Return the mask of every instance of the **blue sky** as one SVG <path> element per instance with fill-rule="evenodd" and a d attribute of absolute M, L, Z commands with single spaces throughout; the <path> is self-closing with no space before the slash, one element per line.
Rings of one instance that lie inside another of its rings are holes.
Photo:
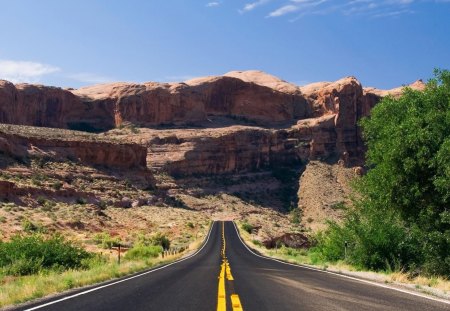
<path fill-rule="evenodd" d="M 64 87 L 73 87 L 113 81 L 177 81 L 199 76 L 224 74 L 229 71 L 255 69 L 262 70 L 294 83 L 303 84 L 319 81 L 330 81 L 351 75 L 355 76 L 366 86 L 389 88 L 412 82 L 419 78 L 429 79 L 435 67 L 450 69 L 450 0 L 190 0 L 130 0 L 126 1 L 102 0 L 0 0 L 0 78 L 21 82 L 39 83 Z"/>

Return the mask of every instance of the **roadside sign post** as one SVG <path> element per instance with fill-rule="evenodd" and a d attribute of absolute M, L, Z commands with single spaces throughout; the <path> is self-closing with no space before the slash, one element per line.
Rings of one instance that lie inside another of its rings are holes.
<path fill-rule="evenodd" d="M 344 241 L 344 258 L 346 261 L 347 257 L 347 250 L 348 242 L 346 241 Z"/>
<path fill-rule="evenodd" d="M 120 266 L 121 258 L 121 246 L 119 242 L 118 249 L 118 263 Z"/>

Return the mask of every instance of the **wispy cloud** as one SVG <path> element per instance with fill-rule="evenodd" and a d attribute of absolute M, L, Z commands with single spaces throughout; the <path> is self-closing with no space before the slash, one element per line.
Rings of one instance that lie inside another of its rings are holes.
<path fill-rule="evenodd" d="M 258 7 L 263 5 L 266 4 L 272 0 L 257 0 L 259 1 L 250 2 L 245 4 L 243 8 L 239 10 L 240 14 L 251 11 Z"/>
<path fill-rule="evenodd" d="M 272 2 L 279 4 L 266 14 L 266 17 L 273 18 L 278 18 L 284 16 L 293 16 L 288 20 L 293 21 L 308 15 L 318 15 L 339 14 L 349 16 L 365 16 L 371 18 L 381 18 L 394 17 L 407 14 L 411 14 L 415 12 L 414 7 L 421 2 L 432 2 L 436 4 L 450 4 L 450 0 L 273 0 Z M 250 11 L 269 2 L 266 0 L 261 0 L 248 3 L 239 11 L 242 12 Z"/>
<path fill-rule="evenodd" d="M 29 61 L 24 61 L 6 60 L 2 59 L 4 60 L 0 60 L 0 79 L 4 79 L 16 83 L 26 82 L 29 83 L 38 83 L 43 76 L 55 73 L 61 70 L 61 69 L 55 66 L 50 65 L 42 63 Z"/>
<path fill-rule="evenodd" d="M 43 78 L 52 75 L 55 77 L 72 80 L 79 82 L 90 84 L 105 83 L 115 81 L 110 77 L 93 73 L 85 72 L 75 73 L 71 74 L 64 72 L 64 70 L 56 66 L 38 62 L 28 61 L 21 61 L 0 59 L 0 79 L 8 80 L 13 83 L 40 83 Z"/>
<path fill-rule="evenodd" d="M 328 2 L 328 0 L 291 0 L 291 4 L 288 4 L 281 7 L 273 11 L 268 14 L 268 17 L 277 17 L 285 15 L 290 13 L 299 11 L 304 10 L 309 10 L 314 7 L 316 7 L 326 2 Z"/>
<path fill-rule="evenodd" d="M 213 7 L 216 7 L 221 5 L 221 2 L 215 1 L 211 1 L 213 2 L 208 2 L 206 5 L 206 7 L 211 7 L 209 8 Z"/>
<path fill-rule="evenodd" d="M 69 79 L 84 83 L 93 84 L 97 84 L 113 82 L 114 80 L 113 78 L 106 76 L 88 72 L 79 72 L 81 73 L 69 74 L 66 77 Z"/>
<path fill-rule="evenodd" d="M 399 10 L 397 11 L 391 11 L 375 14 L 371 16 L 374 18 L 392 17 L 393 17 L 406 14 L 412 14 L 415 12 L 411 10 Z"/>

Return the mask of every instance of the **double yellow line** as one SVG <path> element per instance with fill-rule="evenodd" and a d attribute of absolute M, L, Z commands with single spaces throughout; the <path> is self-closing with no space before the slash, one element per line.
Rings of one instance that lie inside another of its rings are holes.
<path fill-rule="evenodd" d="M 221 269 L 219 275 L 218 294 L 218 298 L 217 311 L 226 311 L 226 280 L 233 283 L 234 279 L 231 273 L 231 269 L 226 257 L 226 241 L 224 232 L 225 232 L 224 226 L 224 222 L 222 222 L 222 245 L 221 254 L 222 260 Z M 231 298 L 232 308 L 233 311 L 243 311 L 239 296 L 234 293 L 229 297 Z"/>

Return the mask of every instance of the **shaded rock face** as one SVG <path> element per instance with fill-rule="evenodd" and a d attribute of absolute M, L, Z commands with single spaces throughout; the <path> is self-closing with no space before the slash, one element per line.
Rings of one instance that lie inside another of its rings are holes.
<path fill-rule="evenodd" d="M 0 152 L 9 156 L 22 159 L 28 155 L 45 156 L 60 159 L 73 159 L 89 165 L 99 165 L 107 168 L 130 169 L 141 169 L 146 168 L 146 163 L 147 149 L 141 145 L 129 143 L 118 143 L 102 141 L 89 141 L 75 138 L 69 139 L 60 139 L 43 135 L 39 137 L 27 136 L 21 134 L 13 133 L 14 129 L 7 131 L 3 131 L 0 127 Z"/>
<path fill-rule="evenodd" d="M 110 108 L 103 105 L 92 105 L 88 102 L 84 102 L 78 97 L 69 91 L 54 87 L 49 87 L 37 85 L 22 84 L 14 85 L 6 81 L 0 81 L 0 123 L 16 124 L 45 127 L 64 128 L 89 131 L 94 132 L 114 127 L 114 116 Z"/>
<path fill-rule="evenodd" d="M 175 135 L 165 139 L 155 138 L 149 141 L 149 166 L 160 168 L 174 175 L 210 174 L 235 173 L 260 169 L 271 165 L 296 163 L 298 159 L 293 141 L 289 140 L 287 131 L 274 131 L 257 128 L 236 127 L 217 135 L 198 135 L 190 137 L 179 138 Z"/>

